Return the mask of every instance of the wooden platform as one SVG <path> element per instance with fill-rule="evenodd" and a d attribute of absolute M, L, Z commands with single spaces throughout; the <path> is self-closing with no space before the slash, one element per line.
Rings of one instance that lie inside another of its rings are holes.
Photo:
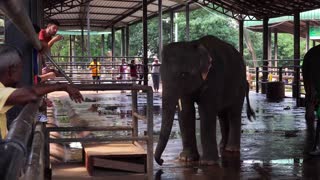
<path fill-rule="evenodd" d="M 84 151 L 85 162 L 86 168 L 89 174 L 92 175 L 95 168 L 103 168 L 107 169 L 127 171 L 131 172 L 146 173 L 146 161 L 147 155 L 143 147 L 142 148 L 139 144 L 135 142 L 136 143 L 121 143 L 99 144 L 87 144 L 83 145 Z"/>

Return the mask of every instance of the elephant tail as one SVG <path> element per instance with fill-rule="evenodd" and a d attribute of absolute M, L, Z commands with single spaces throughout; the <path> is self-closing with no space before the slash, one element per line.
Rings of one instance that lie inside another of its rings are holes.
<path fill-rule="evenodd" d="M 246 88 L 245 92 L 247 93 L 245 93 L 247 105 L 246 110 L 247 116 L 249 120 L 250 121 L 252 122 L 251 116 L 252 117 L 254 118 L 252 119 L 256 119 L 255 113 L 251 107 L 249 97 L 249 84 L 247 80 L 246 83 Z"/>

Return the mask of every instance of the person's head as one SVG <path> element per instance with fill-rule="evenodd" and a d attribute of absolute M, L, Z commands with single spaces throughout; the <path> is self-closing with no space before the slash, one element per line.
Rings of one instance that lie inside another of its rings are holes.
<path fill-rule="evenodd" d="M 22 74 L 22 55 L 20 51 L 16 48 L 12 46 L 2 44 L 4 45 L 0 45 L 0 62 L 1 60 L 0 67 L 0 81 L 6 86 L 11 87 L 15 87 L 20 79 Z"/>
<path fill-rule="evenodd" d="M 122 64 L 126 63 L 125 62 L 125 59 L 124 58 L 121 60 Z"/>
<path fill-rule="evenodd" d="M 131 61 L 131 64 L 135 64 L 135 60 L 133 58 Z"/>
<path fill-rule="evenodd" d="M 49 22 L 48 23 L 46 27 L 46 33 L 51 36 L 57 35 L 56 34 L 58 30 L 59 24 L 60 26 L 59 22 L 53 20 Z"/>
<path fill-rule="evenodd" d="M 97 61 L 97 58 L 93 58 L 93 60 L 96 64 Z"/>
<path fill-rule="evenodd" d="M 154 60 L 155 63 L 158 63 L 159 61 L 156 57 Z"/>

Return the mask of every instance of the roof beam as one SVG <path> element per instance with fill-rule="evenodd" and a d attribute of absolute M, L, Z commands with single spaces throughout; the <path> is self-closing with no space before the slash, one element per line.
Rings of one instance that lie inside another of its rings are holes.
<path fill-rule="evenodd" d="M 107 28 L 114 25 L 122 20 L 136 12 L 141 9 L 142 9 L 142 1 L 140 1 L 140 3 L 134 7 L 133 8 L 132 10 L 128 10 L 127 12 L 123 12 L 125 13 L 121 16 L 117 18 L 114 18 L 112 22 L 113 23 L 109 23 L 104 27 Z M 147 2 L 147 6 L 148 5 L 156 0 L 150 0 Z"/>

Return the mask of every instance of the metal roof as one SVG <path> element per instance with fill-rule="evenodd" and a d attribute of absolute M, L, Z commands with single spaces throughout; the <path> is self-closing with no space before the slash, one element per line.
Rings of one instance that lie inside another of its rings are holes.
<path fill-rule="evenodd" d="M 276 31 L 282 33 L 288 33 L 293 34 L 294 29 L 294 25 L 293 16 L 281 16 L 283 17 L 273 18 L 269 19 L 268 23 L 269 25 L 268 26 L 272 32 Z M 315 9 L 317 10 L 313 10 L 300 13 L 300 36 L 305 38 L 307 35 L 307 21 L 309 24 L 309 26 L 320 26 L 320 9 Z M 245 27 L 253 31 L 262 32 L 263 30 L 263 22 L 261 21 L 245 21 L 244 24 Z"/>
<path fill-rule="evenodd" d="M 53 20 L 57 20 L 60 24 L 62 29 L 80 29 L 81 25 L 86 29 L 88 9 L 89 10 L 90 28 L 96 30 L 104 30 L 113 26 L 120 27 L 128 25 L 133 23 L 137 21 L 141 21 L 143 16 L 142 7 L 142 0 L 47 0 L 45 3 L 44 14 L 44 18 L 46 21 Z M 174 9 L 183 7 L 185 5 L 178 2 L 167 0 L 162 0 L 162 11 L 166 11 L 170 9 Z M 158 0 L 148 0 L 148 13 L 147 11 L 148 16 L 156 16 L 158 13 Z"/>
<path fill-rule="evenodd" d="M 91 28 L 95 30 L 104 30 L 113 26 L 116 27 L 122 27 L 142 20 L 142 0 L 44 0 L 44 16 L 45 20 L 55 19 L 59 21 L 62 29 L 80 29 L 81 26 L 86 26 L 87 20 L 87 13 L 89 8 L 89 13 Z M 191 0 L 162 0 L 162 11 L 175 10 L 184 7 L 185 3 L 197 3 L 239 20 L 248 19 L 258 19 L 278 17 L 286 15 L 291 15 L 295 12 L 301 12 L 320 8 L 320 0 Z M 156 16 L 158 13 L 158 0 L 148 0 L 148 16 Z M 89 3 L 90 8 L 87 7 Z"/>

